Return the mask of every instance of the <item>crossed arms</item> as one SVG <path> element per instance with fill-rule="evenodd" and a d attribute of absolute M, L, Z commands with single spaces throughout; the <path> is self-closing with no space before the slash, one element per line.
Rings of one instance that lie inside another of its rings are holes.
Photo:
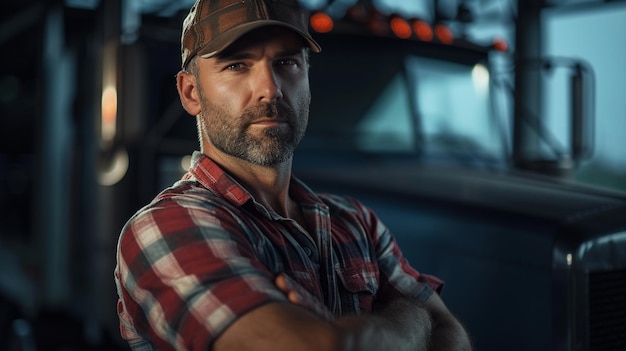
<path fill-rule="evenodd" d="M 290 303 L 268 303 L 248 312 L 231 325 L 216 341 L 213 349 L 217 351 L 226 350 L 379 350 L 417 351 L 426 350 L 437 351 L 471 350 L 470 342 L 467 334 L 461 325 L 448 310 L 437 294 L 433 294 L 425 303 L 399 296 L 383 302 L 376 303 L 372 313 L 358 316 L 347 316 L 335 319 L 323 305 L 299 286 L 284 275 L 279 275 L 274 283 L 287 297 Z"/>
<path fill-rule="evenodd" d="M 426 283 L 418 281 L 418 276 L 403 258 L 392 236 L 376 218 L 361 207 L 344 203 L 336 207 L 353 209 L 345 224 L 363 223 L 363 233 L 354 234 L 354 241 L 368 241 L 365 249 L 349 240 L 342 245 L 361 258 L 356 264 L 355 276 L 364 279 L 365 275 L 381 284 L 376 291 L 367 291 L 363 308 L 370 312 L 336 318 L 317 297 L 320 293 L 312 295 L 300 285 L 280 275 L 272 282 L 275 272 L 295 271 L 286 268 L 299 266 L 299 261 L 282 260 L 276 265 L 271 242 L 261 233 L 256 242 L 240 230 L 241 220 L 228 213 L 219 213 L 220 206 L 208 212 L 205 203 L 190 202 L 188 207 L 172 201 L 158 201 L 153 209 L 146 210 L 129 222 L 120 238 L 116 276 L 120 298 L 118 306 L 122 336 L 131 343 L 150 344 L 163 350 L 183 349 L 248 350 L 471 350 L 467 335 L 436 293 L 428 295 Z M 375 248 L 375 258 L 368 256 L 370 248 Z M 421 302 L 406 297 L 418 294 Z M 269 233 L 280 239 L 282 232 Z M 337 218 L 339 228 L 344 223 Z M 442 282 L 432 282 L 435 288 Z M 301 284 L 310 280 L 300 279 Z"/>

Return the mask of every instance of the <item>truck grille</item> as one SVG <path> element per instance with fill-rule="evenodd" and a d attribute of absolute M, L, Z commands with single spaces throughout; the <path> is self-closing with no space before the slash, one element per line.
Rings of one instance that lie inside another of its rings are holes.
<path fill-rule="evenodd" d="M 593 351 L 626 350 L 626 270 L 618 270 L 620 271 L 600 272 L 589 273 L 589 350 Z"/>

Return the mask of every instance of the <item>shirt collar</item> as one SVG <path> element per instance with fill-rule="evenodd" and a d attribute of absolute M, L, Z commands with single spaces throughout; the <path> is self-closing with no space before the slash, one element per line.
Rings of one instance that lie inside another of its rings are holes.
<path fill-rule="evenodd" d="M 246 190 L 229 175 L 216 163 L 206 155 L 198 151 L 193 151 L 191 165 L 188 173 L 197 181 L 201 183 L 205 187 L 229 201 L 238 206 L 242 205 L 252 198 L 251 194 Z"/>
<path fill-rule="evenodd" d="M 199 182 L 205 187 L 211 190 L 237 206 L 241 206 L 254 197 L 250 194 L 246 189 L 227 173 L 216 163 L 206 155 L 198 151 L 194 151 L 192 155 L 191 167 L 186 177 L 188 179 L 193 179 Z M 290 186 L 290 193 L 299 203 L 320 204 L 324 203 L 315 193 L 296 177 L 292 175 Z"/>

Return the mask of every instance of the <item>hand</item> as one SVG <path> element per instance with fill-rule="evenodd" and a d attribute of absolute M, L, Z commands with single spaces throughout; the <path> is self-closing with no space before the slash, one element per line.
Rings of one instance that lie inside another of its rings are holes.
<path fill-rule="evenodd" d="M 288 300 L 292 303 L 306 308 L 324 320 L 331 321 L 335 320 L 335 317 L 331 311 L 317 298 L 311 294 L 299 284 L 282 272 L 275 279 L 275 285 L 284 293 Z"/>

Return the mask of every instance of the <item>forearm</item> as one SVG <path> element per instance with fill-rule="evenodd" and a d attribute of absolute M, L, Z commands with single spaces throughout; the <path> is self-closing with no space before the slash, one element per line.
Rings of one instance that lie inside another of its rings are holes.
<path fill-rule="evenodd" d="M 383 350 L 381 349 L 416 351 L 428 350 L 429 342 L 431 338 L 432 322 L 429 314 L 419 302 L 408 299 L 402 298 L 397 298 L 383 306 L 376 309 L 373 314 L 343 317 L 334 322 L 340 328 L 344 337 L 346 350 Z"/>
<path fill-rule="evenodd" d="M 430 351 L 469 351 L 472 349 L 469 337 L 463 326 L 455 319 L 448 318 L 443 321 L 433 323 L 431 338 Z"/>
<path fill-rule="evenodd" d="M 359 315 L 347 316 L 335 319 L 324 305 L 286 277 L 281 275 L 277 279 L 276 285 L 286 294 L 290 302 L 304 307 L 316 315 L 334 326 L 333 339 L 338 341 L 338 345 L 342 345 L 341 350 L 379 350 L 383 349 L 419 351 L 425 350 L 434 351 L 470 351 L 471 347 L 468 336 L 461 324 L 449 312 L 439 297 L 434 293 L 425 304 L 415 299 L 398 296 L 388 297 L 383 304 L 379 302 L 373 307 L 373 313 Z"/>
<path fill-rule="evenodd" d="M 385 349 L 419 351 L 425 350 L 432 351 L 471 351 L 471 344 L 468 335 L 460 322 L 451 315 L 437 310 L 428 311 L 423 303 L 412 299 L 402 298 L 395 298 L 385 305 L 374 310 L 373 314 L 345 317 L 339 319 L 335 321 L 342 331 L 345 342 L 345 350 L 378 350 Z"/>

